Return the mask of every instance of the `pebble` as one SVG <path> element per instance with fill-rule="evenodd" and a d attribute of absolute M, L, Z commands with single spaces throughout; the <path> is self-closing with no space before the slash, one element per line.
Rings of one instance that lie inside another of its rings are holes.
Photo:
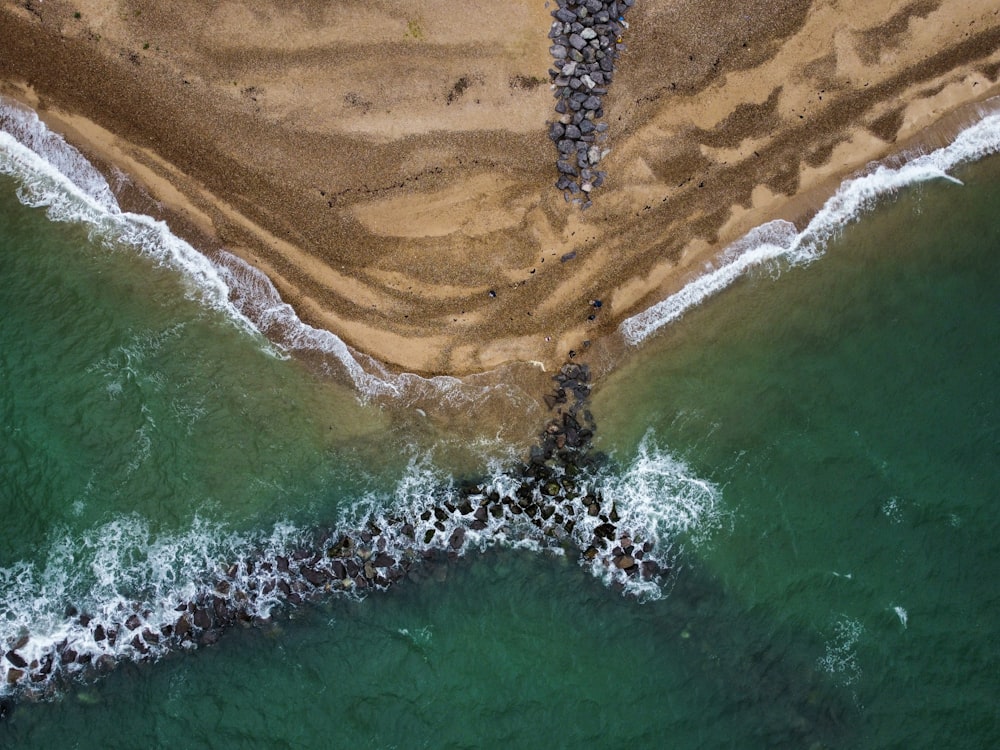
<path fill-rule="evenodd" d="M 562 116 L 556 124 L 564 126 L 562 131 L 550 126 L 550 138 L 556 143 L 560 156 L 557 162 L 559 177 L 555 184 L 567 199 L 582 192 L 588 194 L 605 183 L 606 172 L 590 170 L 606 155 L 607 151 L 596 147 L 608 129 L 606 123 L 595 123 L 604 116 L 601 99 L 613 77 L 614 61 L 624 45 L 618 42 L 624 29 L 624 12 L 634 3 L 615 0 L 557 0 L 557 8 L 551 12 L 554 20 L 547 35 L 554 41 L 549 51 L 556 63 L 550 72 L 556 102 L 555 111 Z M 575 169 L 563 156 L 576 152 Z"/>

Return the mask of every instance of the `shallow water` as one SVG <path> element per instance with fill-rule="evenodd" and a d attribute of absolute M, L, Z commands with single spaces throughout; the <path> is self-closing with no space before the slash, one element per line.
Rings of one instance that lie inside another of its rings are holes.
<path fill-rule="evenodd" d="M 598 445 L 615 458 L 605 489 L 677 553 L 678 568 L 660 598 L 623 596 L 566 555 L 499 548 L 431 566 L 423 577 L 361 600 L 333 599 L 287 611 L 268 626 L 233 629 L 212 646 L 118 669 L 38 702 L 21 702 L 0 725 L 0 745 L 15 747 L 481 747 L 626 743 L 681 747 L 987 747 L 1000 741 L 995 705 L 1000 605 L 994 583 L 1000 563 L 993 499 L 999 483 L 1000 285 L 1000 162 L 995 157 L 954 172 L 966 185 L 935 181 L 906 190 L 842 232 L 809 266 L 765 266 L 648 340 L 595 388 Z M 356 380 L 283 356 L 223 305 L 208 304 L 177 266 L 16 201 L 17 180 L 0 177 L 0 450 L 0 515 L 5 521 L 0 554 L 0 638 L 58 630 L 68 604 L 84 609 L 175 595 L 247 546 L 334 522 L 356 505 L 409 506 L 454 478 L 509 471 L 527 446 L 512 437 L 542 427 L 534 399 L 508 411 L 509 431 L 464 427 L 459 441 L 438 421 L 420 416 L 412 398 L 359 401 Z"/>

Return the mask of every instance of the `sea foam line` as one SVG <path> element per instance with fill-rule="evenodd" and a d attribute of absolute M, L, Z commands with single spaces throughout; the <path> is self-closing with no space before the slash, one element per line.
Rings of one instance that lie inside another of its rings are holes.
<path fill-rule="evenodd" d="M 249 332 L 256 332 L 256 327 L 229 302 L 230 290 L 211 261 L 186 242 L 171 233 L 166 223 L 145 215 L 121 211 L 107 180 L 80 153 L 60 136 L 49 131 L 34 113 L 0 99 L 0 172 L 18 180 L 17 196 L 25 206 L 44 208 L 51 221 L 82 224 L 90 228 L 92 239 L 106 243 L 119 242 L 133 247 L 162 265 L 178 271 L 191 283 L 192 296 L 208 307 L 222 311 L 240 327 Z"/>
<path fill-rule="evenodd" d="M 79 223 L 90 228 L 92 238 L 105 243 L 125 243 L 155 261 L 178 272 L 191 284 L 192 297 L 210 308 L 218 310 L 248 334 L 267 340 L 266 352 L 281 357 L 289 353 L 320 353 L 331 358 L 347 375 L 362 400 L 380 397 L 411 403 L 428 399 L 443 405 L 459 406 L 480 401 L 488 391 L 516 402 L 525 399 L 521 390 L 511 386 L 480 385 L 444 375 L 427 379 L 412 373 L 393 373 L 372 358 L 356 352 L 334 333 L 307 325 L 281 297 L 269 278 L 231 253 L 222 251 L 212 258 L 196 250 L 189 243 L 173 234 L 166 223 L 145 215 L 122 211 L 107 180 L 78 150 L 48 128 L 32 110 L 0 96 L 0 172 L 18 180 L 17 196 L 24 205 L 45 208 L 49 218 L 56 222 Z"/>
<path fill-rule="evenodd" d="M 779 261 L 795 266 L 809 263 L 821 255 L 829 241 L 838 235 L 845 225 L 856 220 L 883 198 L 911 185 L 934 179 L 943 179 L 959 184 L 963 184 L 947 173 L 957 165 L 977 160 L 1000 151 L 1000 116 L 994 109 L 980 109 L 981 119 L 959 133 L 952 143 L 929 153 L 917 155 L 896 167 L 880 164 L 867 174 L 845 181 L 809 222 L 800 233 L 790 221 L 776 220 L 761 225 L 730 246 L 722 255 L 721 265 L 691 281 L 679 291 L 620 324 L 619 331 L 628 344 L 637 345 L 664 326 L 682 317 L 684 313 L 732 284 L 750 269 Z"/>
<path fill-rule="evenodd" d="M 54 696 L 67 682 L 94 677 L 121 662 L 157 660 L 171 651 L 213 644 L 224 629 L 240 622 L 266 624 L 275 609 L 327 596 L 360 596 L 407 577 L 419 580 L 419 564 L 439 562 L 498 545 L 561 555 L 575 549 L 581 566 L 609 586 L 641 599 L 659 599 L 676 555 L 675 542 L 682 536 L 704 535 L 717 521 L 719 491 L 646 437 L 630 465 L 617 477 L 613 466 L 582 464 L 572 479 L 559 464 L 539 473 L 542 463 L 494 472 L 472 487 L 458 487 L 426 456 L 415 456 L 391 492 L 364 498 L 339 519 L 336 530 L 316 531 L 281 522 L 266 532 L 240 533 L 196 516 L 187 531 L 157 536 L 138 515 L 126 515 L 79 534 L 55 532 L 39 562 L 22 561 L 0 571 L 0 657 L 0 696 Z"/>

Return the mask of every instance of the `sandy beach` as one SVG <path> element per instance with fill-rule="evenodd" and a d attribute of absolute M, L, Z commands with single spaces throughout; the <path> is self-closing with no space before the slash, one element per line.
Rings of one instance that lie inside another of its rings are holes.
<path fill-rule="evenodd" d="M 0 93 L 23 101 L 108 173 L 124 207 L 168 219 L 173 230 L 207 252 L 223 246 L 265 272 L 306 322 L 331 330 L 353 347 L 399 370 L 462 375 L 530 359 L 555 366 L 613 331 L 619 322 L 679 289 L 724 247 L 755 226 L 777 216 L 802 223 L 845 176 L 893 153 L 948 137 L 974 114 L 970 105 L 1000 93 L 1000 10 L 994 0 L 752 0 L 745 2 L 639 0 L 629 12 L 623 51 L 604 102 L 610 152 L 601 163 L 608 177 L 585 212 L 555 189 L 557 154 L 546 125 L 558 118 L 549 84 L 549 29 L 554 3 L 419 0 L 267 3 L 252 0 L 133 2 L 3 1 L 0 6 Z"/>

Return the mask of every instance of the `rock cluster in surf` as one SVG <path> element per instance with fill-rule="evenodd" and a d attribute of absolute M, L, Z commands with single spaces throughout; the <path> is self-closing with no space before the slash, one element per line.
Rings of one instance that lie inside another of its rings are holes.
<path fill-rule="evenodd" d="M 596 167 L 608 152 L 601 147 L 608 125 L 599 121 L 604 115 L 602 99 L 614 77 L 614 63 L 618 53 L 624 49 L 621 36 L 625 28 L 624 14 L 635 0 L 558 0 L 557 7 L 551 14 L 554 18 L 549 34 L 552 44 L 549 51 L 556 63 L 549 71 L 557 103 L 555 108 L 561 117 L 550 125 L 549 136 L 555 143 L 559 154 L 557 165 L 559 176 L 555 186 L 564 192 L 565 199 L 582 200 L 584 209 L 590 205 L 589 193 L 604 183 L 607 174 Z"/>
<path fill-rule="evenodd" d="M 159 612 L 138 604 L 98 616 L 69 606 L 57 636 L 46 640 L 26 632 L 2 648 L 0 672 L 0 717 L 8 713 L 16 696 L 45 697 L 69 681 L 92 678 L 124 660 L 141 661 L 157 659 L 169 651 L 213 644 L 225 629 L 238 625 L 265 625 L 274 610 L 334 595 L 360 595 L 373 590 L 383 590 L 403 579 L 418 581 L 472 549 L 507 543 L 528 544 L 578 556 L 580 563 L 621 589 L 637 593 L 645 585 L 657 585 L 669 571 L 669 557 L 620 516 L 613 498 L 605 498 L 595 478 L 604 458 L 590 448 L 595 425 L 586 404 L 590 389 L 587 365 L 568 364 L 555 376 L 556 387 L 545 399 L 552 415 L 527 461 L 516 471 L 450 488 L 442 487 L 437 498 L 403 513 L 370 513 L 345 530 L 318 532 L 313 542 L 285 550 L 250 550 L 238 560 L 225 562 L 187 600 Z"/>

